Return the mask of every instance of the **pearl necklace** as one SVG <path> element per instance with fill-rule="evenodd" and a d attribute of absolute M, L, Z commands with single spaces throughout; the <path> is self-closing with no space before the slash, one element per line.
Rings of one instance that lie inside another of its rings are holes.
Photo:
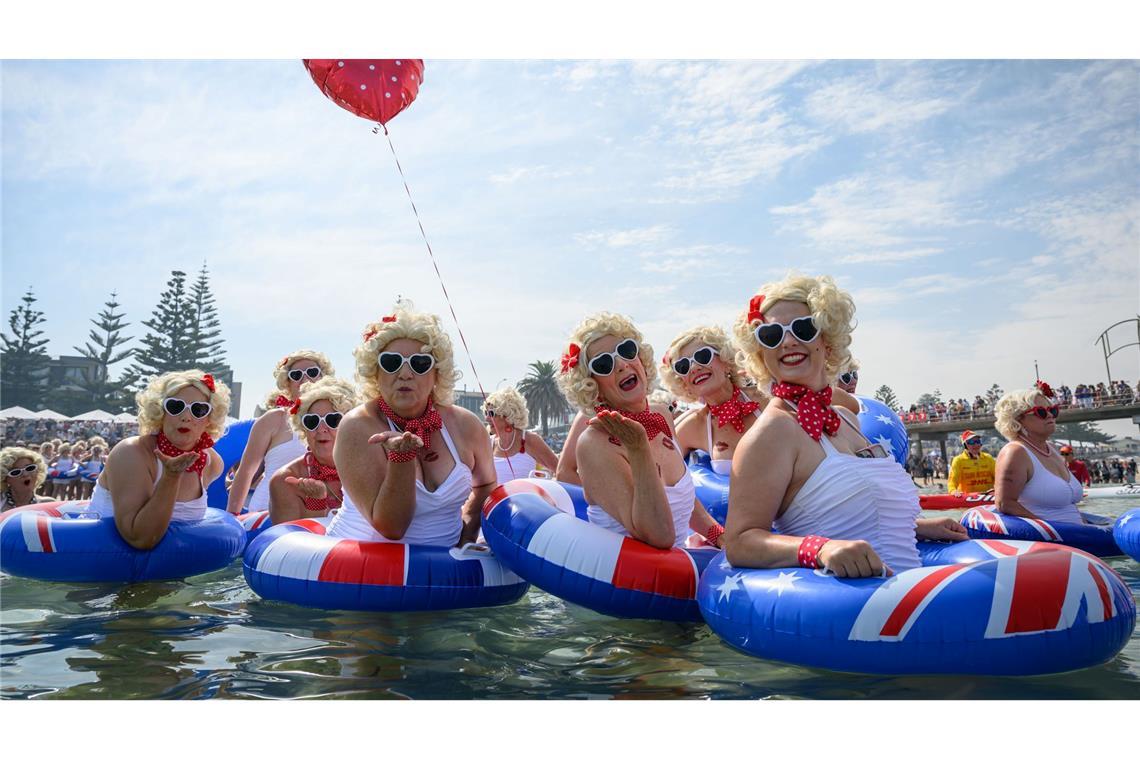
<path fill-rule="evenodd" d="M 1027 445 L 1032 449 L 1047 458 L 1051 457 L 1052 453 L 1051 447 L 1047 439 L 1045 443 L 1045 449 L 1043 450 L 1035 445 L 1024 436 L 1019 435 L 1019 439 L 1023 444 Z"/>
<path fill-rule="evenodd" d="M 510 456 L 507 452 L 513 447 L 518 437 L 518 429 L 516 429 L 513 434 L 509 445 L 505 447 L 501 445 L 501 439 L 496 433 L 495 440 L 496 444 L 503 453 L 508 457 Z"/>

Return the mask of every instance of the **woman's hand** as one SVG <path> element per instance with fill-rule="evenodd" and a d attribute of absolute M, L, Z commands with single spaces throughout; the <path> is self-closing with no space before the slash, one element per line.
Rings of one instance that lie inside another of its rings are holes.
<path fill-rule="evenodd" d="M 916 536 L 922 539 L 938 541 L 955 542 L 968 539 L 967 530 L 955 519 L 948 517 L 939 517 L 935 518 L 921 518 L 916 521 Z"/>
<path fill-rule="evenodd" d="M 302 499 L 324 499 L 328 497 L 328 491 L 325 482 L 311 478 L 299 478 L 292 476 L 285 477 L 285 483 L 294 488 L 294 489 Z"/>
<path fill-rule="evenodd" d="M 846 578 L 881 577 L 885 570 L 887 575 L 893 574 L 889 567 L 882 561 L 867 541 L 828 540 L 818 552 L 817 559 L 824 568 L 834 573 L 837 577 Z"/>
<path fill-rule="evenodd" d="M 424 447 L 423 440 L 418 436 L 408 431 L 401 432 L 388 430 L 371 436 L 368 440 L 368 444 L 381 444 L 386 451 L 397 453 L 410 452 L 417 452 Z"/>
<path fill-rule="evenodd" d="M 177 456 L 171 457 L 164 454 L 156 448 L 155 453 L 163 464 L 163 477 L 177 480 L 198 458 L 198 453 L 193 451 L 184 453 Z"/>
<path fill-rule="evenodd" d="M 648 450 L 648 438 L 644 427 L 639 423 L 625 417 L 618 412 L 607 410 L 602 410 L 593 418 L 589 420 L 588 425 L 606 434 L 611 438 L 615 439 L 632 451 Z"/>

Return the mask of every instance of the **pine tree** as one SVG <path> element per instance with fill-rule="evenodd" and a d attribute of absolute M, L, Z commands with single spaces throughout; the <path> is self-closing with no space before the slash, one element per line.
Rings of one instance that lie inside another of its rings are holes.
<path fill-rule="evenodd" d="M 134 351 L 134 362 L 125 380 L 132 384 L 144 384 L 151 377 L 173 371 L 194 368 L 197 357 L 191 342 L 195 316 L 194 306 L 187 293 L 185 285 L 186 273 L 174 270 L 150 318 L 141 322 L 149 330 L 141 340 L 143 345 Z"/>
<path fill-rule="evenodd" d="M 189 295 L 193 313 L 190 335 L 190 351 L 194 354 L 193 365 L 207 372 L 220 372 L 226 369 L 223 345 L 224 341 L 221 337 L 220 322 L 212 293 L 209 286 L 208 271 L 204 262 L 198 278 L 191 287 Z"/>
<path fill-rule="evenodd" d="M 995 408 L 997 403 L 1004 394 L 1003 390 L 998 384 L 994 383 L 985 393 L 985 399 L 988 405 L 991 410 Z"/>
<path fill-rule="evenodd" d="M 548 434 L 550 418 L 568 412 L 570 408 L 557 385 L 555 363 L 551 361 L 536 361 L 529 364 L 529 375 L 517 384 L 517 388 L 527 401 L 528 411 L 539 414 L 542 422 L 542 433 L 544 437 Z"/>
<path fill-rule="evenodd" d="M 8 323 L 13 335 L 0 334 L 3 345 L 3 357 L 0 363 L 0 397 L 4 406 L 18 405 L 33 410 L 42 407 L 47 387 L 46 379 L 47 367 L 50 359 L 44 346 L 49 342 L 46 338 L 41 339 L 43 332 L 37 327 L 47 321 L 42 312 L 33 308 L 37 299 L 30 288 L 21 299 L 24 304 L 12 310 Z"/>
<path fill-rule="evenodd" d="M 888 386 L 884 384 L 877 389 L 874 394 L 874 398 L 882 402 L 889 408 L 897 413 L 902 409 L 893 390 Z"/>
<path fill-rule="evenodd" d="M 1103 432 L 1095 422 L 1084 422 L 1057 423 L 1052 439 L 1056 441 L 1066 441 L 1070 443 L 1076 441 L 1085 443 L 1106 444 L 1115 440 L 1115 436 Z"/>
<path fill-rule="evenodd" d="M 122 322 L 124 315 L 116 312 L 120 305 L 117 301 L 117 294 L 113 291 L 97 318 L 89 321 L 97 328 L 90 331 L 88 341 L 83 348 L 74 347 L 81 355 L 97 362 L 97 366 L 92 372 L 87 372 L 81 384 L 88 397 L 83 400 L 93 408 L 116 412 L 125 411 L 130 402 L 125 392 L 127 383 L 121 379 L 111 380 L 110 367 L 128 358 L 134 353 L 134 349 L 120 349 L 123 345 L 134 338 L 130 336 L 124 337 L 120 334 L 130 323 Z"/>

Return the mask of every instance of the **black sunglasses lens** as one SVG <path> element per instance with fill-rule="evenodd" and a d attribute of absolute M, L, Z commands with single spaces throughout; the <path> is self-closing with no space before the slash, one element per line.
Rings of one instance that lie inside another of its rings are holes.
<path fill-rule="evenodd" d="M 791 331 L 794 337 L 803 342 L 807 342 L 813 340 L 816 336 L 818 331 L 811 317 L 795 319 L 790 326 Z"/>
<path fill-rule="evenodd" d="M 757 327 L 755 333 L 757 340 L 764 346 L 771 349 L 777 347 L 783 339 L 783 330 L 781 326 L 777 324 L 765 324 Z"/>
<path fill-rule="evenodd" d="M 186 406 L 185 402 L 179 399 L 175 399 L 167 399 L 164 403 L 164 408 L 167 413 L 172 416 L 176 416 L 182 413 Z"/>
<path fill-rule="evenodd" d="M 291 370 L 287 373 L 290 380 L 295 382 L 301 380 L 304 375 L 301 370 Z"/>
<path fill-rule="evenodd" d="M 192 415 L 196 418 L 200 419 L 206 417 L 211 411 L 211 406 L 205 402 L 194 402 L 190 407 Z"/>
<path fill-rule="evenodd" d="M 706 347 L 700 349 L 694 353 L 693 358 L 699 364 L 707 366 L 712 361 L 713 353 L 712 349 Z"/>
<path fill-rule="evenodd" d="M 434 363 L 434 359 L 429 355 L 416 354 L 409 358 L 409 363 L 413 371 L 417 374 L 423 375 L 431 369 Z"/>
<path fill-rule="evenodd" d="M 1053 406 L 1048 409 L 1049 414 L 1054 418 L 1057 418 L 1059 414 L 1059 406 Z"/>
<path fill-rule="evenodd" d="M 623 358 L 627 360 L 633 360 L 638 354 L 638 344 L 633 339 L 629 339 L 619 344 L 616 349 L 617 353 Z"/>
<path fill-rule="evenodd" d="M 317 379 L 321 374 L 321 369 L 315 366 L 305 370 L 305 374 L 311 379 Z"/>
<path fill-rule="evenodd" d="M 336 429 L 339 425 L 343 416 L 341 413 L 334 412 L 326 415 L 325 420 L 326 425 L 331 429 Z"/>
<path fill-rule="evenodd" d="M 394 373 L 399 371 L 403 363 L 403 357 L 398 354 L 392 353 L 382 353 L 379 357 L 379 363 L 382 369 L 389 373 Z"/>
<path fill-rule="evenodd" d="M 604 354 L 596 357 L 589 363 L 590 370 L 594 375 L 605 376 L 611 374 L 614 367 L 614 361 L 612 356 L 608 354 Z"/>
<path fill-rule="evenodd" d="M 687 358 L 683 358 L 676 361 L 673 366 L 675 372 L 679 375 L 684 376 L 689 373 L 691 361 Z"/>
<path fill-rule="evenodd" d="M 310 431 L 315 431 L 320 422 L 320 417 L 315 414 L 304 414 L 301 419 L 301 425 Z"/>

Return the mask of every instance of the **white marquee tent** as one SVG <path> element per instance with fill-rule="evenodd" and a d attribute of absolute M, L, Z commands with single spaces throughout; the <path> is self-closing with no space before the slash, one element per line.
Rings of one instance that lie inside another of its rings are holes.
<path fill-rule="evenodd" d="M 38 419 L 38 414 L 20 406 L 14 406 L 6 409 L 0 410 L 0 419 Z"/>
<path fill-rule="evenodd" d="M 64 415 L 49 409 L 45 409 L 35 414 L 35 417 L 41 419 L 45 419 L 61 421 L 66 421 L 70 419 Z"/>
<path fill-rule="evenodd" d="M 101 410 L 93 410 L 83 414 L 70 418 L 75 421 L 113 421 L 115 416 L 108 412 Z"/>

